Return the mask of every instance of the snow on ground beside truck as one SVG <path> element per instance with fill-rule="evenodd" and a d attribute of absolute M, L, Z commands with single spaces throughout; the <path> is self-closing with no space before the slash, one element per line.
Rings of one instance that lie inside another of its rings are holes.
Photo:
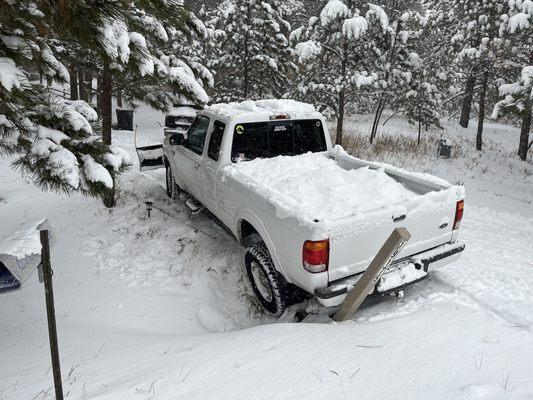
<path fill-rule="evenodd" d="M 334 324 L 327 321 L 327 311 L 310 304 L 311 313 L 302 324 L 291 324 L 298 307 L 293 307 L 281 321 L 250 315 L 242 298 L 241 249 L 229 235 L 205 215 L 192 216 L 183 204 L 170 202 L 165 195 L 163 170 L 140 174 L 135 166 L 119 182 L 119 206 L 110 213 L 99 201 L 78 196 L 67 197 L 37 190 L 9 168 L 7 159 L 0 160 L 0 238 L 17 228 L 20 221 L 47 216 L 59 239 L 53 251 L 54 282 L 63 378 L 68 399 L 201 399 L 370 398 L 523 400 L 533 397 L 531 374 L 533 355 L 533 259 L 530 251 L 533 234 L 533 206 L 520 197 L 532 191 L 531 177 L 511 173 L 513 167 L 502 161 L 489 142 L 485 158 L 491 158 L 494 169 L 475 180 L 479 171 L 465 167 L 463 158 L 435 161 L 421 157 L 420 167 L 404 165 L 409 169 L 436 172 L 440 176 L 465 180 L 468 198 L 460 237 L 468 244 L 461 260 L 433 273 L 429 279 L 406 290 L 404 299 L 372 298 L 361 309 L 353 322 Z M 52 399 L 52 386 L 42 287 L 33 276 L 23 291 L 0 297 L 0 400 Z M 144 108 L 135 113 L 143 144 L 157 143 L 162 133 L 154 121 L 161 116 Z M 134 155 L 132 134 L 115 132 L 113 142 Z M 150 198 L 156 207 L 148 220 L 143 202 Z M 491 177 L 498 177 L 494 190 L 488 183 Z"/>

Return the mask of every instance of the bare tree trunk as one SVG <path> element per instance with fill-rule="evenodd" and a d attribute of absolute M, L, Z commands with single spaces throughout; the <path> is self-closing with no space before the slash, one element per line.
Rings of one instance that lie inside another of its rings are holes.
<path fill-rule="evenodd" d="M 70 85 L 70 99 L 73 100 L 78 100 L 79 96 L 78 93 L 78 85 L 77 72 L 73 64 L 69 67 Z"/>
<path fill-rule="evenodd" d="M 466 82 L 464 95 L 463 96 L 463 100 L 460 119 L 459 123 L 461 127 L 467 128 L 469 123 L 470 116 L 475 84 L 476 80 L 477 66 L 474 66 Z"/>
<path fill-rule="evenodd" d="M 524 111 L 524 115 L 522 121 L 521 131 L 518 152 L 520 158 L 525 161 L 527 157 L 528 150 L 530 146 L 529 143 L 529 133 L 531 128 L 532 118 L 532 100 L 530 95 L 529 97 L 527 92 L 526 97 Z M 529 65 L 533 65 L 533 51 L 530 55 Z"/>
<path fill-rule="evenodd" d="M 104 57 L 102 77 L 101 81 L 102 85 L 101 93 L 102 131 L 102 138 L 104 143 L 111 146 L 112 140 L 111 132 L 112 126 L 112 77 L 108 58 Z M 111 208 L 115 206 L 115 185 L 104 197 L 103 202 L 106 207 Z"/>
<path fill-rule="evenodd" d="M 476 149 L 481 152 L 482 148 L 482 141 L 483 127 L 485 116 L 485 101 L 487 88 L 488 78 L 489 73 L 486 69 L 483 74 L 483 78 L 482 85 L 480 92 L 480 98 L 478 118 L 478 123 L 476 141 Z"/>
<path fill-rule="evenodd" d="M 117 103 L 117 107 L 122 108 L 123 106 L 122 91 L 119 87 L 119 89 L 117 89 L 116 94 Z"/>
<path fill-rule="evenodd" d="M 338 110 L 337 121 L 336 138 L 335 143 L 338 145 L 342 145 L 343 133 L 343 128 L 345 108 L 345 92 L 346 90 L 344 86 L 343 86 L 339 94 Z M 346 61 L 347 56 L 346 51 L 347 53 L 347 44 L 345 43 L 343 47 L 343 58 L 341 64 L 341 74 L 344 80 L 346 74 L 347 66 L 347 59 Z"/>
<path fill-rule="evenodd" d="M 83 70 L 79 69 L 78 72 L 79 97 L 81 99 L 79 100 L 88 101 L 87 94 L 86 84 Z"/>
<path fill-rule="evenodd" d="M 247 100 L 249 95 L 249 71 L 250 66 L 249 63 L 249 55 L 248 40 L 249 38 L 248 31 L 246 31 L 245 35 L 244 62 L 244 100 Z M 251 7 L 249 3 L 247 6 L 247 14 L 248 20 L 251 20 Z"/>
<path fill-rule="evenodd" d="M 373 124 L 371 132 L 370 140 L 370 144 L 374 144 L 373 143 L 374 140 L 377 135 L 377 131 L 379 124 L 380 119 L 384 108 L 385 103 L 384 101 L 383 94 L 380 98 L 376 107 Z"/>
<path fill-rule="evenodd" d="M 343 133 L 343 127 L 344 113 L 345 103 L 344 99 L 345 95 L 345 91 L 344 89 L 339 93 L 338 114 L 336 132 L 336 136 L 335 143 L 338 145 L 342 145 Z"/>
<path fill-rule="evenodd" d="M 97 112 L 100 117 L 102 116 L 102 72 L 100 71 L 97 76 L 97 92 L 96 99 L 97 103 L 96 108 Z"/>
<path fill-rule="evenodd" d="M 527 96 L 525 101 L 524 116 L 523 116 L 519 143 L 518 154 L 521 159 L 525 161 L 526 160 L 529 147 L 529 133 L 531 128 L 532 118 L 532 102 L 531 97 Z"/>
<path fill-rule="evenodd" d="M 87 90 L 86 96 L 88 100 L 89 103 L 92 103 L 93 99 L 93 90 L 92 86 L 93 76 L 93 71 L 85 71 L 84 76 L 86 84 L 86 92 Z"/>
<path fill-rule="evenodd" d="M 421 105 L 419 101 L 418 110 L 418 130 L 417 145 L 420 145 L 421 137 L 421 123 L 422 125 L 421 116 Z"/>
<path fill-rule="evenodd" d="M 112 111 L 112 78 L 108 59 L 104 58 L 102 77 L 101 81 L 102 85 L 101 91 L 102 128 L 102 137 L 105 144 L 111 145 L 112 140 L 111 135 Z"/>

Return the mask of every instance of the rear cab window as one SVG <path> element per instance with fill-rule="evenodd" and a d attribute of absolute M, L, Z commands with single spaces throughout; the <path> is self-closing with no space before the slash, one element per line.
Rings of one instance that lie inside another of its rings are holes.
<path fill-rule="evenodd" d="M 321 120 L 315 119 L 309 120 L 287 120 L 237 124 L 234 128 L 231 156 L 233 162 L 251 160 L 255 158 L 269 158 L 281 155 L 291 156 L 302 154 L 309 152 L 319 152 L 328 150 Z"/>

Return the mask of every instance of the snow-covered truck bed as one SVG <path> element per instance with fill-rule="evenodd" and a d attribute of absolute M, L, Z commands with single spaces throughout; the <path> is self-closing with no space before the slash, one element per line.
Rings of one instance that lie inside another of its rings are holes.
<path fill-rule="evenodd" d="M 200 113 L 185 136 L 171 136 L 164 143 L 168 194 L 172 197 L 179 188 L 186 190 L 221 220 L 246 247 L 245 263 L 252 286 L 265 308 L 279 315 L 290 301 L 290 293 L 296 286 L 316 296 L 321 303 L 328 306 L 339 304 L 366 269 L 380 247 L 395 227 L 406 227 L 413 236 L 378 283 L 375 290 L 382 293 L 397 290 L 426 277 L 430 268 L 451 262 L 459 256 L 465 245 L 456 240 L 464 202 L 464 189 L 430 175 L 412 173 L 387 165 L 365 161 L 350 156 L 339 147 L 332 148 L 324 119 L 312 106 L 288 100 L 266 100 L 234 104 L 216 105 Z"/>

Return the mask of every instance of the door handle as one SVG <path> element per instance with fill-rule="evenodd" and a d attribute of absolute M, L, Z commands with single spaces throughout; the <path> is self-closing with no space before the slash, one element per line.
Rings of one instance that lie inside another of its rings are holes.
<path fill-rule="evenodd" d="M 195 163 L 195 169 L 197 169 L 201 166 L 200 165 L 199 163 Z"/>

